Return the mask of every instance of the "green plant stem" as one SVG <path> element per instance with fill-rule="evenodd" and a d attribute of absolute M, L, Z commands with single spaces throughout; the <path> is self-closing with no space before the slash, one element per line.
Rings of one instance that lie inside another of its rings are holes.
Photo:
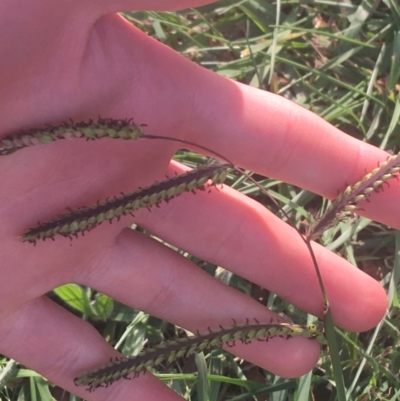
<path fill-rule="evenodd" d="M 325 335 L 327 339 L 328 343 L 329 355 L 330 355 L 333 373 L 336 385 L 337 397 L 337 401 L 346 401 L 346 393 L 344 381 L 339 352 L 334 325 L 330 309 L 328 309 L 324 315 L 324 320 Z"/>

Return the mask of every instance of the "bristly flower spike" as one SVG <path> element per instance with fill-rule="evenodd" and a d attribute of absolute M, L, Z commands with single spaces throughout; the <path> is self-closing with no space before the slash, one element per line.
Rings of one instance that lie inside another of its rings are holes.
<path fill-rule="evenodd" d="M 191 337 L 170 340 L 145 349 L 136 356 L 132 357 L 123 357 L 112 361 L 106 365 L 91 371 L 84 373 L 77 377 L 74 381 L 77 386 L 87 386 L 87 390 L 91 392 L 100 387 L 106 387 L 115 382 L 132 374 L 134 378 L 139 376 L 142 372 L 146 372 L 148 368 L 155 368 L 163 364 L 168 365 L 180 358 L 186 358 L 193 354 L 216 347 L 220 347 L 225 344 L 229 346 L 234 344 L 237 340 L 245 344 L 249 344 L 254 340 L 263 340 L 267 341 L 275 337 L 280 337 L 286 339 L 299 336 L 316 340 L 321 344 L 326 344 L 326 340 L 324 334 L 314 324 L 307 327 L 285 323 L 260 323 L 250 324 L 246 324 L 236 325 L 216 331 L 211 331 L 205 334 Z"/>
<path fill-rule="evenodd" d="M 111 222 L 114 218 L 118 219 L 124 215 L 130 214 L 141 208 L 149 208 L 162 202 L 167 201 L 179 195 L 184 192 L 191 192 L 197 189 L 203 189 L 210 179 L 212 185 L 222 184 L 227 177 L 227 173 L 231 166 L 228 163 L 223 165 L 213 165 L 199 168 L 140 189 L 132 193 L 122 194 L 114 198 L 99 202 L 92 206 L 69 210 L 71 211 L 48 221 L 40 224 L 33 228 L 28 229 L 22 238 L 23 241 L 30 242 L 35 244 L 37 240 L 51 238 L 57 235 L 68 237 L 91 230 L 105 221 Z"/>
<path fill-rule="evenodd" d="M 8 155 L 13 153 L 20 149 L 40 144 L 48 144 L 56 140 L 80 138 L 86 138 L 86 140 L 92 140 L 106 138 L 117 139 L 136 140 L 144 135 L 143 125 L 133 123 L 132 119 L 105 119 L 99 118 L 97 122 L 92 120 L 85 121 L 76 123 L 72 122 L 66 122 L 58 126 L 50 126 L 40 129 L 34 129 L 14 135 L 10 135 L 0 140 L 0 155 Z"/>
<path fill-rule="evenodd" d="M 367 200 L 371 193 L 379 191 L 384 183 L 393 178 L 400 172 L 400 153 L 390 157 L 378 167 L 363 177 L 360 181 L 353 185 L 348 186 L 332 203 L 323 216 L 318 219 L 308 230 L 307 237 L 312 240 L 318 239 L 326 229 L 332 226 L 337 218 L 341 219 L 353 214 L 358 208 L 357 204 L 361 201 Z"/>

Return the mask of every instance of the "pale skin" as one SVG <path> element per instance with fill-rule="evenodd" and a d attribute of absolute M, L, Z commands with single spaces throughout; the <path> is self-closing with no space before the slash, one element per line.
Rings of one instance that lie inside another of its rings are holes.
<path fill-rule="evenodd" d="M 135 222 L 180 248 L 229 270 L 275 292 L 303 310 L 322 317 L 323 304 L 314 269 L 305 245 L 293 230 L 255 202 L 228 188 L 183 196 L 149 212 L 145 210 L 111 225 L 107 223 L 79 239 L 59 238 L 34 245 L 20 242 L 20 235 L 29 227 L 63 212 L 69 207 L 89 205 L 99 200 L 149 184 L 184 168 L 169 161 L 179 145 L 171 142 L 124 142 L 104 140 L 89 143 L 77 140 L 21 150 L 13 155 L 0 158 L 2 189 L 0 193 L 0 272 L 0 352 L 39 372 L 58 385 L 89 400 L 179 400 L 179 396 L 149 374 L 132 381 L 123 380 L 106 389 L 99 389 L 90 394 L 74 385 L 73 378 L 85 371 L 103 364 L 117 354 L 90 325 L 71 314 L 43 296 L 51 289 L 70 282 L 86 285 L 105 293 L 134 308 L 140 309 L 193 331 L 244 321 L 248 317 L 268 321 L 275 315 L 251 299 L 221 284 L 163 245 L 124 227 Z M 146 133 L 181 138 L 200 144 L 223 154 L 242 167 L 295 184 L 331 198 L 348 183 L 354 183 L 387 156 L 385 152 L 349 137 L 311 113 L 280 97 L 232 82 L 194 64 L 137 30 L 113 12 L 138 9 L 169 10 L 202 5 L 211 1 L 178 1 L 92 0 L 55 2 L 51 0 L 7 0 L 0 3 L 0 59 L 2 63 L 0 78 L 0 136 L 48 123 L 55 124 L 70 118 L 78 121 L 99 116 L 118 118 L 134 117 L 136 122 L 148 124 Z M 329 298 L 335 323 L 348 330 L 361 331 L 374 327 L 384 315 L 387 304 L 385 292 L 377 282 L 320 246 L 314 245 Z M 235 354 L 284 377 L 296 377 L 309 371 L 317 361 L 320 346 L 314 341 L 298 338 L 234 347 Z M 392 179 L 390 187 L 371 197 L 371 203 L 362 206 L 369 218 L 400 228 L 400 184 Z"/>

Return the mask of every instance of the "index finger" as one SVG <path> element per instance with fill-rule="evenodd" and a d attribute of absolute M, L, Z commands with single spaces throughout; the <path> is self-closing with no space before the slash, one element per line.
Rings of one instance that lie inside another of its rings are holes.
<path fill-rule="evenodd" d="M 224 155 L 235 163 L 249 170 L 293 184 L 332 199 L 348 185 L 356 183 L 367 173 L 388 157 L 388 153 L 378 148 L 350 137 L 334 127 L 313 113 L 282 97 L 221 78 L 204 71 L 202 80 L 198 80 L 199 84 L 195 104 L 203 106 L 194 110 L 193 123 L 189 131 L 190 139 Z M 391 180 L 389 189 L 371 195 L 371 203 L 362 203 L 363 215 L 396 228 L 400 227 L 400 206 L 397 200 L 400 196 L 400 184 L 395 180 Z M 213 100 L 212 105 L 208 100 L 211 96 Z"/>

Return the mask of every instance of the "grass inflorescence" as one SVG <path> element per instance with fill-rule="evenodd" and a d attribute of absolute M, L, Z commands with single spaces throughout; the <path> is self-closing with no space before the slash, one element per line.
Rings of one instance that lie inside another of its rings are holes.
<path fill-rule="evenodd" d="M 75 380 L 76 386 L 87 386 L 87 390 L 91 392 L 99 387 L 107 387 L 111 384 L 131 374 L 136 377 L 148 369 L 157 367 L 161 365 L 169 365 L 181 358 L 187 358 L 192 355 L 216 347 L 220 347 L 224 345 L 233 346 L 238 341 L 244 344 L 248 344 L 255 340 L 266 341 L 276 337 L 288 339 L 299 336 L 317 340 L 322 344 L 326 343 L 324 334 L 313 325 L 307 327 L 285 323 L 257 323 L 250 324 L 234 325 L 228 328 L 223 328 L 219 330 L 196 336 L 179 338 L 160 343 L 145 349 L 136 356 L 132 357 L 123 357 L 112 361 L 106 365 L 80 375 Z"/>
<path fill-rule="evenodd" d="M 116 139 L 137 140 L 144 134 L 143 124 L 135 124 L 132 119 L 122 119 L 100 118 L 96 121 L 92 120 L 77 122 L 70 121 L 56 126 L 48 125 L 47 127 L 37 128 L 15 134 L 11 134 L 0 140 L 0 156 L 11 154 L 21 149 L 32 146 L 42 144 L 48 144 L 58 140 L 81 138 L 88 140 L 92 140 L 106 138 Z"/>
<path fill-rule="evenodd" d="M 89 231 L 106 221 L 119 220 L 122 216 L 130 214 L 141 208 L 149 208 L 176 197 L 185 192 L 189 192 L 197 190 L 203 190 L 210 179 L 210 185 L 222 184 L 227 176 L 227 172 L 232 166 L 228 164 L 218 165 L 203 166 L 183 174 L 181 174 L 139 189 L 132 193 L 122 194 L 114 198 L 99 202 L 92 206 L 75 209 L 71 209 L 68 213 L 63 214 L 48 221 L 39 224 L 35 227 L 28 229 L 21 239 L 25 242 L 30 242 L 35 244 L 37 240 L 50 238 L 53 239 L 57 235 L 68 237 Z"/>
<path fill-rule="evenodd" d="M 366 174 L 361 180 L 354 184 L 349 186 L 336 198 L 325 212 L 308 231 L 307 236 L 311 239 L 317 239 L 330 227 L 335 223 L 336 218 L 341 219 L 352 215 L 357 211 L 359 202 L 367 200 L 370 195 L 375 192 L 379 192 L 384 184 L 389 180 L 397 176 L 400 170 L 400 154 L 391 156 L 372 171 Z"/>

